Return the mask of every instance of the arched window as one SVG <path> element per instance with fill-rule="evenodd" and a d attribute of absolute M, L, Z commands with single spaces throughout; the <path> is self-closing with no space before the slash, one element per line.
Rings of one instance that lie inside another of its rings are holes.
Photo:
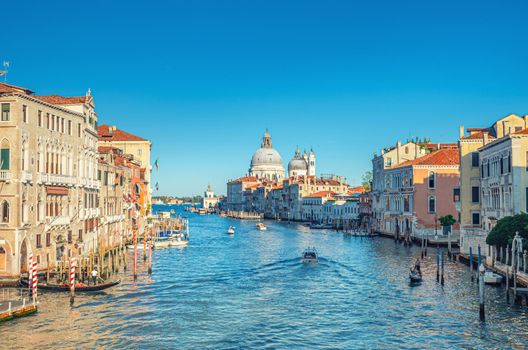
<path fill-rule="evenodd" d="M 433 189 L 434 187 L 435 189 L 435 183 L 436 177 L 435 179 L 435 174 L 434 172 L 430 172 L 429 174 L 428 183 L 429 188 Z"/>
<path fill-rule="evenodd" d="M 0 170 L 9 170 L 10 168 L 10 148 L 9 143 L 7 139 L 3 139 L 1 142 L 0 147 Z"/>
<path fill-rule="evenodd" d="M 436 212 L 436 197 L 434 196 L 429 196 L 428 205 L 428 209 L 429 213 L 433 213 Z"/>
<path fill-rule="evenodd" d="M 7 201 L 3 201 L 2 203 L 1 210 L 1 222 L 6 223 L 10 222 L 9 221 L 9 217 L 10 213 L 9 203 Z"/>

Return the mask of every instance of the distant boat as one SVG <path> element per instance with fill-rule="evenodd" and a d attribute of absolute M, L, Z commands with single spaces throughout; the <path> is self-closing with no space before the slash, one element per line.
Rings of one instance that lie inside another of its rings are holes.
<path fill-rule="evenodd" d="M 500 275 L 490 270 L 486 270 L 484 274 L 484 283 L 487 284 L 494 285 L 501 284 L 503 280 L 503 276 Z"/>
<path fill-rule="evenodd" d="M 316 247 L 309 247 L 303 252 L 302 259 L 304 263 L 314 263 L 318 262 L 318 258 L 316 249 L 314 248 Z"/>
<path fill-rule="evenodd" d="M 235 232 L 235 228 L 234 226 L 230 226 L 228 230 L 227 231 L 228 234 L 233 235 Z"/>
<path fill-rule="evenodd" d="M 263 224 L 265 223 L 260 222 L 256 224 L 256 228 L 261 231 L 267 230 L 267 227 Z"/>
<path fill-rule="evenodd" d="M 317 224 L 310 224 L 310 229 L 332 229 L 333 227 L 333 225 L 331 224 L 326 224 L 321 223 Z"/>
<path fill-rule="evenodd" d="M 409 278 L 411 283 L 418 283 L 422 282 L 422 273 L 415 269 L 411 269 L 410 273 L 409 274 Z"/>

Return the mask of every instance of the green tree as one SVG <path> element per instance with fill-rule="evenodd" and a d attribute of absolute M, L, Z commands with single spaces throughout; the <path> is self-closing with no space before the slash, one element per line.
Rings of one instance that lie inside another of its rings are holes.
<path fill-rule="evenodd" d="M 456 221 L 453 216 L 449 214 L 450 215 L 443 216 L 439 218 L 439 221 L 442 226 L 451 226 L 456 223 Z"/>
<path fill-rule="evenodd" d="M 524 213 L 521 213 L 516 215 L 503 218 L 498 221 L 496 225 L 491 231 L 488 235 L 486 239 L 486 243 L 490 245 L 502 246 L 506 246 L 511 243 L 514 236 L 516 232 L 519 232 L 519 235 L 524 238 L 528 238 L 528 214 Z"/>
<path fill-rule="evenodd" d="M 361 183 L 362 185 L 368 193 L 371 189 L 372 179 L 372 171 L 368 171 L 364 173 L 362 177 L 362 181 Z"/>

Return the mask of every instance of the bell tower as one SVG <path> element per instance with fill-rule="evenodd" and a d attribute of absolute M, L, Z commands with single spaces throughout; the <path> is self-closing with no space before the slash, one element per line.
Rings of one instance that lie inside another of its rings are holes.
<path fill-rule="evenodd" d="M 261 148 L 272 148 L 272 140 L 269 132 L 267 128 L 266 131 L 262 140 Z"/>
<path fill-rule="evenodd" d="M 316 158 L 312 148 L 308 156 L 308 176 L 315 176 L 316 174 Z"/>

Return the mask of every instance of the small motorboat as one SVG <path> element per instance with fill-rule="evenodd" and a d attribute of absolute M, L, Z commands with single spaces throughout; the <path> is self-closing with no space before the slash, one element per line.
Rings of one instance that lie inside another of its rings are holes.
<path fill-rule="evenodd" d="M 260 222 L 256 224 L 256 228 L 261 231 L 267 230 L 267 227 L 263 224 L 265 223 Z"/>
<path fill-rule="evenodd" d="M 179 233 L 177 234 L 172 234 L 168 240 L 168 246 L 171 247 L 183 247 L 187 246 L 189 242 L 187 238 L 186 240 L 183 235 L 184 234 Z"/>
<path fill-rule="evenodd" d="M 312 224 L 310 225 L 310 229 L 332 229 L 333 227 L 333 225 L 331 224 L 325 224 L 321 223 L 319 224 Z"/>
<path fill-rule="evenodd" d="M 503 276 L 493 272 L 494 271 L 488 270 L 486 270 L 484 274 L 484 282 L 485 284 L 496 285 L 501 284 L 503 280 Z"/>
<path fill-rule="evenodd" d="M 422 281 L 422 276 L 421 272 L 416 269 L 411 269 L 410 273 L 409 274 L 409 278 L 411 283 L 421 283 Z"/>
<path fill-rule="evenodd" d="M 230 235 L 233 235 L 235 232 L 235 228 L 234 226 L 230 226 L 228 230 L 227 229 L 227 233 Z"/>
<path fill-rule="evenodd" d="M 304 263 L 314 263 L 318 262 L 318 257 L 316 249 L 313 247 L 309 247 L 303 252 L 302 259 Z"/>

